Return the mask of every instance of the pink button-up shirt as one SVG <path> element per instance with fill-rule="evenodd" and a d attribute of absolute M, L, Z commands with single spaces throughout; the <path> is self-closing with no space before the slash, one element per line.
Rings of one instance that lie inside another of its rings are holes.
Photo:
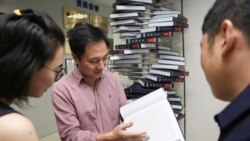
<path fill-rule="evenodd" d="M 91 86 L 84 82 L 84 79 L 76 67 L 74 71 L 65 76 L 53 85 L 52 103 L 53 101 L 54 111 L 56 117 L 59 133 L 62 141 L 96 141 L 96 137 L 98 133 L 102 133 L 111 131 L 115 127 L 120 123 L 120 117 L 119 108 L 127 102 L 124 91 L 117 78 L 112 73 L 104 71 L 102 76 L 95 86 Z"/>

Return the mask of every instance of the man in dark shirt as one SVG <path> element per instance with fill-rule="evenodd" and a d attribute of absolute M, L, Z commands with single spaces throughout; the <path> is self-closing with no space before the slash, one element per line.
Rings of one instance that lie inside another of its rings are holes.
<path fill-rule="evenodd" d="M 230 101 L 230 103 L 222 112 L 214 117 L 220 128 L 220 132 L 219 141 L 250 141 L 250 68 L 250 0 L 217 0 L 207 14 L 202 27 L 203 36 L 201 40 L 201 64 L 208 82 L 215 97 L 224 101 Z"/>

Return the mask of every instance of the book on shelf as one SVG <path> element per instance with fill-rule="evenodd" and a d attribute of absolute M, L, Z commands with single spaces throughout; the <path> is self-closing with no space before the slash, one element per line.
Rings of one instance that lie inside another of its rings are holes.
<path fill-rule="evenodd" d="M 110 26 L 115 26 L 126 25 L 130 25 L 135 23 L 139 23 L 139 21 L 135 19 L 128 19 L 124 20 L 116 21 L 111 21 L 110 24 Z"/>
<path fill-rule="evenodd" d="M 143 28 L 139 31 L 142 33 L 149 32 L 157 32 L 168 31 L 172 32 L 170 31 L 175 32 L 181 32 L 182 31 L 182 27 L 180 26 L 163 26 L 161 27 L 151 27 Z"/>
<path fill-rule="evenodd" d="M 124 50 L 121 49 L 119 50 L 111 50 L 110 49 L 109 54 L 130 54 L 145 53 L 150 53 L 150 49 L 122 49 Z"/>
<path fill-rule="evenodd" d="M 174 83 L 168 82 L 164 82 L 160 83 L 160 82 L 157 83 L 151 80 L 147 79 L 138 79 L 138 83 L 140 84 L 145 88 L 158 88 L 163 87 L 165 89 L 170 89 L 174 87 Z"/>
<path fill-rule="evenodd" d="M 144 54 L 130 54 L 128 55 L 113 55 L 109 56 L 109 60 L 116 60 L 131 59 L 142 59 L 143 55 Z"/>
<path fill-rule="evenodd" d="M 156 90 L 121 107 L 120 110 L 121 115 L 125 123 L 126 122 L 133 122 L 133 126 L 130 127 L 125 130 L 130 131 L 146 131 L 150 138 L 148 141 L 184 141 L 184 138 L 174 113 L 170 105 L 162 88 L 160 88 Z"/>
<path fill-rule="evenodd" d="M 138 65 L 136 64 L 107 64 L 107 68 L 109 69 L 114 68 L 121 68 L 134 67 L 138 67 Z"/>
<path fill-rule="evenodd" d="M 129 31 L 127 32 L 121 32 L 120 34 L 120 38 L 131 38 L 129 37 L 133 38 L 137 37 L 138 33 L 139 34 L 141 33 L 138 31 L 130 31 L 132 32 Z"/>
<path fill-rule="evenodd" d="M 149 48 L 153 49 L 156 48 L 156 44 L 152 43 L 132 43 L 130 44 L 123 44 L 115 45 L 115 49 L 136 49 L 145 48 Z"/>
<path fill-rule="evenodd" d="M 166 64 L 162 64 L 154 63 L 153 65 L 152 63 L 152 67 L 151 65 L 152 69 L 165 69 L 176 70 L 180 70 L 180 71 L 184 70 L 185 67 L 184 66 L 172 65 Z"/>
<path fill-rule="evenodd" d="M 161 11 L 163 10 L 159 11 L 153 11 L 153 14 L 156 15 L 161 15 L 174 14 L 181 14 L 181 12 L 179 11 L 165 10 Z"/>
<path fill-rule="evenodd" d="M 121 18 L 125 18 L 138 17 L 139 15 L 139 13 L 137 12 L 129 12 L 125 13 L 116 13 L 110 14 L 110 19 Z"/>
<path fill-rule="evenodd" d="M 183 109 L 183 105 L 182 105 L 181 101 L 169 101 L 170 104 L 173 109 Z"/>
<path fill-rule="evenodd" d="M 139 64 L 145 62 L 143 59 L 126 59 L 124 60 L 113 60 L 112 63 L 115 64 Z"/>
<path fill-rule="evenodd" d="M 180 20 L 176 17 L 165 17 L 163 18 L 152 18 L 147 22 L 152 23 L 159 22 L 172 21 L 178 21 Z"/>
<path fill-rule="evenodd" d="M 171 37 L 172 35 L 172 31 L 163 31 L 161 32 L 148 32 L 142 33 L 140 34 L 140 38 L 156 37 Z"/>
<path fill-rule="evenodd" d="M 159 50 L 158 49 L 158 53 L 161 55 L 171 55 L 180 56 L 180 53 L 175 51 Z"/>
<path fill-rule="evenodd" d="M 185 19 L 186 18 L 182 15 L 177 13 L 173 13 L 169 14 L 156 14 L 153 16 L 152 17 L 153 19 L 162 18 L 176 17 L 177 18 Z"/>
<path fill-rule="evenodd" d="M 171 51 L 171 47 L 161 45 L 157 45 L 157 49 L 160 50 L 164 50 Z"/>
<path fill-rule="evenodd" d="M 171 95 L 167 95 L 167 99 L 170 101 L 181 101 L 183 99 L 181 97 L 175 94 Z"/>
<path fill-rule="evenodd" d="M 116 0 L 116 4 L 125 4 L 138 3 L 144 3 L 153 4 L 151 3 L 158 1 L 156 0 Z"/>
<path fill-rule="evenodd" d="M 161 41 L 161 38 L 157 37 L 149 37 L 145 38 L 141 38 L 127 39 L 126 42 L 127 44 L 136 43 L 157 43 Z"/>
<path fill-rule="evenodd" d="M 127 32 L 128 31 L 136 31 L 134 32 L 139 31 L 141 31 L 139 30 L 143 28 L 140 26 L 131 26 L 123 25 L 125 26 L 120 26 L 112 30 L 113 34 L 114 33 L 125 31 Z"/>
<path fill-rule="evenodd" d="M 166 95 L 168 95 L 177 94 L 176 90 L 166 90 L 164 91 Z"/>
<path fill-rule="evenodd" d="M 185 71 L 178 71 L 174 70 L 176 71 L 171 70 L 167 70 L 153 69 L 151 68 L 149 71 L 149 73 L 162 75 L 165 76 L 173 77 L 180 76 L 188 76 L 189 74 L 189 72 Z"/>
<path fill-rule="evenodd" d="M 145 77 L 146 78 L 156 82 L 183 82 L 184 80 L 184 78 L 178 77 L 171 77 L 155 74 L 146 74 Z"/>
<path fill-rule="evenodd" d="M 140 72 L 138 71 L 143 72 L 141 71 L 146 72 L 144 71 L 148 72 L 149 70 L 149 68 L 141 68 L 133 67 L 131 68 L 111 68 L 110 71 L 113 72 L 132 72 L 130 71 L 136 72 Z"/>
<path fill-rule="evenodd" d="M 156 48 L 156 44 L 152 43 L 131 43 L 130 46 L 131 49 L 135 49 L 144 48 Z"/>
<path fill-rule="evenodd" d="M 185 66 L 185 62 L 183 61 L 170 60 L 164 59 L 158 59 L 158 63 L 161 64 L 168 64 L 172 65 Z"/>
<path fill-rule="evenodd" d="M 124 89 L 125 93 L 127 97 L 127 98 L 131 99 L 138 98 L 147 94 L 155 90 L 156 89 L 147 89 L 142 87 L 138 82 L 134 82 L 132 85 Z"/>
<path fill-rule="evenodd" d="M 167 21 L 163 22 L 158 22 L 150 23 L 149 22 L 148 27 L 159 27 L 172 26 L 182 26 L 182 24 L 174 21 Z"/>
<path fill-rule="evenodd" d="M 185 57 L 181 56 L 168 55 L 166 54 L 164 55 L 159 55 L 159 59 L 167 59 L 172 60 L 185 61 Z"/>

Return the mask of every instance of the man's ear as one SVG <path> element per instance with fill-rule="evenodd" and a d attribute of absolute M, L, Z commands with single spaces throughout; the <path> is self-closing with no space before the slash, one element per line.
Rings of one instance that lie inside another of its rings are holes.
<path fill-rule="evenodd" d="M 230 20 L 224 20 L 221 24 L 219 33 L 221 36 L 221 53 L 222 57 L 226 57 L 229 53 L 230 54 L 233 49 L 234 49 L 236 41 L 237 35 L 235 31 L 235 28 L 233 24 Z"/>
<path fill-rule="evenodd" d="M 78 57 L 75 53 L 71 52 L 73 53 L 71 54 L 73 59 L 74 59 L 74 60 L 77 65 L 79 60 L 80 61 Z"/>

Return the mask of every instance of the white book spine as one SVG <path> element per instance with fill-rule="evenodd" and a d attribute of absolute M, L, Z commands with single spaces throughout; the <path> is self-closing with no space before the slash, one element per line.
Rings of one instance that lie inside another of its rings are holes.
<path fill-rule="evenodd" d="M 175 60 L 184 61 L 185 59 L 185 58 L 181 56 L 177 56 L 165 55 L 160 55 L 159 58 L 164 59 L 168 59 Z"/>
<path fill-rule="evenodd" d="M 117 55 L 109 56 L 111 57 L 108 59 L 113 60 L 128 59 L 139 58 L 143 57 L 139 54 L 134 54 L 132 55 Z"/>
<path fill-rule="evenodd" d="M 156 27 L 169 26 L 174 26 L 174 22 L 157 22 L 153 23 L 149 23 L 148 26 L 149 27 Z"/>
<path fill-rule="evenodd" d="M 166 64 L 175 65 L 184 66 L 185 64 L 185 62 L 180 61 L 166 60 L 159 59 L 158 62 L 158 63 L 162 64 Z"/>
<path fill-rule="evenodd" d="M 181 68 L 179 66 L 175 65 L 169 65 L 163 64 L 165 65 L 159 64 L 152 64 L 152 68 L 165 69 L 169 69 L 178 70 Z"/>

